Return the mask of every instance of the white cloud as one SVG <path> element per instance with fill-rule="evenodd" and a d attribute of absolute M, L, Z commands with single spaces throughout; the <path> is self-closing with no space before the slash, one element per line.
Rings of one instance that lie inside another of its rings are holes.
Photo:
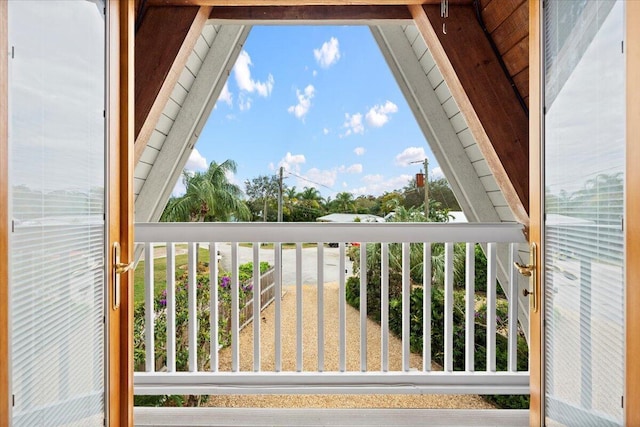
<path fill-rule="evenodd" d="M 328 68 L 332 65 L 336 63 L 340 58 L 339 42 L 337 38 L 333 37 L 327 42 L 323 43 L 320 49 L 314 49 L 314 56 L 319 65 L 323 68 Z"/>
<path fill-rule="evenodd" d="M 354 149 L 354 153 L 358 156 L 359 156 L 363 155 L 366 151 L 364 147 L 357 147 Z"/>
<path fill-rule="evenodd" d="M 232 106 L 233 102 L 233 96 L 231 92 L 229 91 L 227 82 L 225 84 L 218 98 L 218 102 L 222 101 L 226 103 L 227 105 Z"/>
<path fill-rule="evenodd" d="M 352 173 L 350 174 L 362 173 L 363 169 L 363 165 L 358 163 L 348 166 L 348 167 L 343 165 L 338 168 L 338 172 L 343 173 Z"/>
<path fill-rule="evenodd" d="M 311 106 L 311 99 L 314 97 L 315 89 L 313 85 L 309 85 L 304 89 L 304 93 L 299 90 L 296 90 L 296 95 L 298 99 L 298 105 L 290 106 L 287 111 L 291 114 L 295 114 L 296 118 L 303 119 L 308 112 Z"/>
<path fill-rule="evenodd" d="M 312 73 L 313 77 L 316 77 L 317 75 L 317 70 L 313 70 Z"/>
<path fill-rule="evenodd" d="M 430 171 L 430 177 L 433 179 L 438 179 L 443 178 L 445 177 L 443 172 L 441 168 L 440 167 L 436 167 Z"/>
<path fill-rule="evenodd" d="M 275 166 L 273 162 L 270 162 L 268 165 L 269 170 L 273 171 L 275 170 Z"/>
<path fill-rule="evenodd" d="M 396 113 L 398 109 L 397 105 L 392 102 L 387 100 L 384 105 L 376 105 L 369 110 L 366 115 L 366 120 L 369 125 L 375 127 L 381 127 L 389 121 L 389 114 Z"/>
<path fill-rule="evenodd" d="M 329 130 L 328 128 L 323 128 L 323 133 L 324 135 L 328 135 L 330 131 Z"/>
<path fill-rule="evenodd" d="M 238 104 L 239 108 L 241 111 L 245 111 L 250 109 L 252 104 L 252 99 L 244 93 L 240 93 L 238 97 Z"/>
<path fill-rule="evenodd" d="M 407 174 L 403 174 L 395 177 L 387 178 L 380 174 L 373 175 L 365 175 L 362 179 L 365 185 L 364 186 L 352 189 L 351 192 L 357 195 L 379 195 L 385 192 L 392 191 L 406 186 L 413 176 Z"/>
<path fill-rule="evenodd" d="M 362 114 L 358 113 L 351 115 L 347 113 L 345 115 L 345 122 L 342 127 L 346 129 L 345 133 L 341 136 L 348 136 L 352 134 L 364 134 L 364 126 L 362 123 Z"/>
<path fill-rule="evenodd" d="M 425 152 L 423 147 L 408 147 L 402 152 L 396 156 L 395 161 L 396 165 L 405 167 L 413 162 L 422 161 L 426 158 Z"/>
<path fill-rule="evenodd" d="M 304 177 L 313 182 L 304 181 L 305 186 L 319 187 L 315 183 L 323 185 L 328 187 L 332 187 L 335 184 L 337 176 L 337 170 L 321 170 L 317 168 L 310 168 L 304 175 Z M 302 182 L 299 183 L 302 185 Z"/>
<path fill-rule="evenodd" d="M 208 165 L 206 158 L 202 156 L 196 148 L 194 148 L 191 153 L 185 165 L 185 169 L 192 171 L 199 170 L 203 170 L 207 169 Z"/>
<path fill-rule="evenodd" d="M 287 152 L 284 158 L 281 159 L 278 164 L 278 167 L 284 167 L 285 170 L 294 172 L 299 173 L 300 171 L 300 165 L 305 163 L 306 161 L 304 154 L 292 154 L 289 152 Z"/>
<path fill-rule="evenodd" d="M 270 95 L 274 85 L 274 80 L 273 75 L 269 74 L 266 81 L 262 82 L 258 81 L 252 79 L 250 67 L 253 65 L 249 54 L 244 50 L 242 50 L 233 68 L 235 78 L 239 89 L 251 93 L 255 92 L 262 97 L 266 97 Z"/>

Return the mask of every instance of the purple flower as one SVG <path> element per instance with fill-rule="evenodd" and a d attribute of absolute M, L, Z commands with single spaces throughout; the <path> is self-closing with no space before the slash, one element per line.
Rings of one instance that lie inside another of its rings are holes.
<path fill-rule="evenodd" d="M 222 288 L 228 288 L 230 285 L 230 279 L 228 276 L 224 276 L 221 278 L 221 282 L 220 284 Z"/>
<path fill-rule="evenodd" d="M 163 298 L 159 300 L 159 304 L 164 307 L 165 305 L 166 307 L 166 300 L 167 299 Z"/>
<path fill-rule="evenodd" d="M 248 284 L 243 285 L 243 291 L 247 292 L 252 291 L 253 287 L 253 285 L 252 283 L 248 283 Z"/>

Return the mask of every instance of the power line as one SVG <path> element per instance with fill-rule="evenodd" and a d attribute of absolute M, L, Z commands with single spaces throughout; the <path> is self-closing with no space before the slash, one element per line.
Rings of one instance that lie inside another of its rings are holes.
<path fill-rule="evenodd" d="M 328 186 L 324 184 L 316 182 L 307 178 L 287 170 L 285 170 L 286 173 L 293 176 L 311 183 L 325 188 L 333 192 L 333 193 L 337 193 L 335 190 Z"/>

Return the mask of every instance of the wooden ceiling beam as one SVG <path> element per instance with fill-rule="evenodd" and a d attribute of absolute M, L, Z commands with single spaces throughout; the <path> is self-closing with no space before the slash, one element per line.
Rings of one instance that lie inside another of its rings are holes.
<path fill-rule="evenodd" d="M 135 37 L 135 143 L 134 164 L 137 164 L 165 106 L 182 72 L 199 36 L 211 13 L 211 8 L 206 6 L 201 7 L 194 6 L 190 7 L 148 7 Z"/>
<path fill-rule="evenodd" d="M 247 6 L 255 7 L 266 6 L 351 6 L 355 5 L 368 6 L 426 4 L 440 5 L 441 0 L 148 0 L 147 4 L 150 6 Z M 449 0 L 449 5 L 471 4 L 473 0 Z"/>
<path fill-rule="evenodd" d="M 424 5 L 410 5 L 409 7 L 417 27 L 424 38 L 441 72 L 496 180 L 517 220 L 528 225 L 529 191 L 528 117 L 520 105 L 490 45 L 477 21 L 473 8 L 465 6 L 449 7 L 449 18 L 440 18 L 440 6 Z M 443 33 L 443 24 L 446 24 L 446 34 Z"/>
<path fill-rule="evenodd" d="M 403 20 L 412 20 L 411 14 L 405 5 L 389 5 L 367 6 L 352 5 L 337 8 L 333 6 L 237 6 L 224 6 L 212 8 L 210 19 L 217 20 L 243 21 L 248 22 L 254 21 L 259 23 L 266 22 L 282 23 L 284 21 L 347 21 L 351 22 L 356 21 Z"/>

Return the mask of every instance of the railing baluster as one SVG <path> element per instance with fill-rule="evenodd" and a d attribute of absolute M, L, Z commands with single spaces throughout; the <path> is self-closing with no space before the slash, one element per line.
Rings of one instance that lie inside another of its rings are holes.
<path fill-rule="evenodd" d="M 155 329 L 154 284 L 154 243 L 147 243 L 145 246 L 145 347 L 146 353 L 145 366 L 146 372 L 155 372 L 155 346 L 154 339 Z"/>
<path fill-rule="evenodd" d="M 194 372 L 198 371 L 197 362 L 198 329 L 197 322 L 197 260 L 196 243 L 189 243 L 188 246 L 188 335 L 189 357 L 189 371 Z"/>
<path fill-rule="evenodd" d="M 388 243 L 382 241 L 381 246 L 381 370 L 386 373 L 389 369 L 389 260 Z"/>
<path fill-rule="evenodd" d="M 518 369 L 517 364 L 518 312 L 518 285 L 517 287 L 518 274 L 514 263 L 517 259 L 517 245 L 512 242 L 509 246 L 510 251 L 509 266 L 509 273 L 508 326 L 508 344 L 509 348 L 508 353 L 508 371 L 513 372 L 517 372 Z"/>
<path fill-rule="evenodd" d="M 487 311 L 486 315 L 487 331 L 487 371 L 492 372 L 496 371 L 496 243 L 487 243 L 487 250 Z"/>
<path fill-rule="evenodd" d="M 260 371 L 261 360 L 260 355 L 260 317 L 262 301 L 261 293 L 260 254 L 259 256 L 260 243 L 253 243 L 253 287 L 252 292 L 253 298 L 253 354 L 253 368 L 255 372 Z"/>
<path fill-rule="evenodd" d="M 166 242 L 166 299 L 167 321 L 167 372 L 176 372 L 176 322 L 175 318 L 176 312 L 175 285 L 175 243 L 171 242 Z"/>
<path fill-rule="evenodd" d="M 409 365 L 410 347 L 410 316 L 411 312 L 410 301 L 410 295 L 411 291 L 410 286 L 410 243 L 404 241 L 402 244 L 402 367 L 403 371 L 408 372 L 410 367 Z"/>
<path fill-rule="evenodd" d="M 466 304 L 465 311 L 465 370 L 468 372 L 474 372 L 474 360 L 475 346 L 474 341 L 475 329 L 475 243 L 466 243 L 466 249 L 465 272 L 465 300 Z"/>
<path fill-rule="evenodd" d="M 282 348 L 281 343 L 281 312 L 282 290 L 282 258 L 281 243 L 277 242 L 274 246 L 275 280 L 275 324 L 274 328 L 275 362 L 275 371 L 279 373 L 282 369 L 282 361 L 281 352 Z"/>
<path fill-rule="evenodd" d="M 444 322 L 444 370 L 447 372 L 453 372 L 453 284 L 453 268 L 454 244 L 448 241 L 445 245 L 445 264 L 444 271 L 445 275 L 444 280 L 445 289 L 444 302 L 445 307 Z"/>
<path fill-rule="evenodd" d="M 431 309 L 432 305 L 431 300 L 431 278 L 432 274 L 431 261 L 431 243 L 426 241 L 423 245 L 423 371 L 427 372 L 431 371 Z"/>
<path fill-rule="evenodd" d="M 346 371 L 346 313 L 345 270 L 346 266 L 345 261 L 345 246 L 344 242 L 339 242 L 339 270 L 340 268 L 339 275 L 339 370 L 342 372 Z"/>
<path fill-rule="evenodd" d="M 219 273 L 218 262 L 218 247 L 216 242 L 209 242 L 209 257 L 210 291 L 210 370 L 213 372 L 217 372 L 219 368 L 218 350 L 219 344 L 219 330 L 218 326 L 219 322 L 219 315 L 218 308 L 219 304 L 218 285 L 218 277 Z"/>
<path fill-rule="evenodd" d="M 231 331 L 232 371 L 237 373 L 240 369 L 239 364 L 239 270 L 238 247 L 238 242 L 232 242 L 231 245 L 232 270 L 231 291 Z"/>
<path fill-rule="evenodd" d="M 323 373 L 324 367 L 324 244 L 318 241 L 317 246 L 317 326 L 318 334 L 317 338 L 318 356 L 318 371 Z"/>
<path fill-rule="evenodd" d="M 367 372 L 367 257 L 366 242 L 360 242 L 360 291 L 359 293 L 360 305 L 360 367 L 362 372 Z"/>
<path fill-rule="evenodd" d="M 303 369 L 303 305 L 302 273 L 302 243 L 296 243 L 296 344 L 296 370 L 301 373 Z"/>

